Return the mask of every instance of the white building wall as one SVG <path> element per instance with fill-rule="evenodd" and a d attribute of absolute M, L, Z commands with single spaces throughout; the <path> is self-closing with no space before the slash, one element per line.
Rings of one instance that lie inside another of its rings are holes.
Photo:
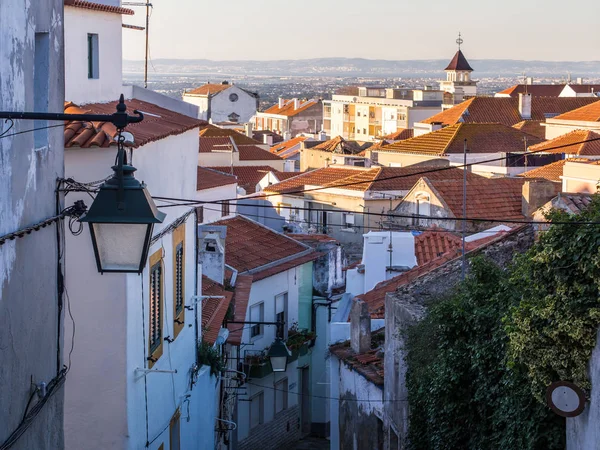
<path fill-rule="evenodd" d="M 214 201 L 218 201 L 226 199 L 235 199 L 237 196 L 237 184 L 231 184 L 213 188 L 196 191 L 195 199 L 199 201 L 204 201 L 209 202 Z M 204 223 L 212 222 L 218 220 L 222 217 L 222 206 L 218 203 L 207 203 L 199 206 L 203 206 L 204 216 L 203 224 Z M 236 204 L 233 200 L 229 205 L 229 211 L 230 215 L 235 214 L 236 210 Z"/>
<path fill-rule="evenodd" d="M 208 120 L 209 99 L 205 96 L 201 96 L 188 94 L 184 93 L 182 99 L 186 102 L 198 106 L 198 119 L 204 120 Z"/>
<path fill-rule="evenodd" d="M 397 273 L 393 272 L 389 272 L 385 269 L 390 265 L 390 255 L 389 251 L 390 237 L 390 232 L 376 232 L 372 231 L 364 235 L 364 242 L 362 263 L 365 267 L 364 282 L 364 292 L 368 292 L 372 289 L 380 282 L 395 276 Z M 414 236 L 409 232 L 392 232 L 392 266 L 405 266 L 411 268 L 416 265 L 416 261 L 414 243 Z"/>
<path fill-rule="evenodd" d="M 77 104 L 114 101 L 118 99 L 122 89 L 122 19 L 120 14 L 110 13 L 75 7 L 65 6 L 65 70 L 66 90 L 65 95 L 66 101 L 71 101 Z M 88 79 L 88 33 L 98 34 L 99 64 L 99 79 Z"/>
<path fill-rule="evenodd" d="M 192 311 L 186 311 L 186 325 L 172 344 L 163 343 L 163 354 L 152 369 L 177 370 L 177 374 L 148 374 L 146 380 L 134 370 L 146 367 L 145 354 L 148 342 L 148 266 L 141 276 L 133 274 L 97 274 L 88 230 L 84 228 L 82 235 L 77 237 L 67 234 L 68 292 L 78 300 L 70 304 L 76 325 L 76 343 L 72 357 L 74 369 L 69 375 L 65 389 L 66 404 L 65 427 L 68 437 L 66 449 L 88 448 L 91 435 L 97 447 L 137 449 L 143 448 L 147 440 L 156 439 L 150 448 L 156 450 L 162 441 L 168 442 L 168 429 L 163 431 L 178 407 L 182 406 L 182 397 L 189 389 L 189 371 L 195 360 L 194 316 Z M 192 199 L 196 193 L 197 128 L 182 134 L 150 143 L 134 151 L 133 164 L 137 167 L 136 178 L 145 181 L 152 195 Z M 66 153 L 66 175 L 78 181 L 98 180 L 108 175 L 116 153 L 116 148 L 74 149 Z M 150 254 L 163 249 L 164 273 L 163 336 L 173 335 L 172 298 L 173 287 L 172 236 L 168 234 L 151 247 Z M 181 430 L 182 448 L 211 448 L 214 423 L 207 429 L 198 431 L 199 421 L 186 421 L 187 403 L 182 409 Z M 194 214 L 186 222 L 186 251 L 185 284 L 186 304 L 191 305 L 195 281 L 195 237 Z M 196 387 L 189 395 L 189 406 L 196 419 L 209 415 L 202 402 L 214 393 Z M 154 235 L 189 210 L 188 206 L 163 209 L 168 214 L 163 224 L 155 226 Z M 91 199 L 86 195 L 69 194 L 69 201 L 81 198 L 89 205 Z M 70 347 L 71 328 L 66 328 L 65 345 Z M 191 440 L 199 431 L 204 436 L 201 441 Z M 146 433 L 146 407 L 148 411 L 148 437 Z M 90 395 L 90 385 L 100 394 Z"/>
<path fill-rule="evenodd" d="M 247 123 L 257 113 L 257 99 L 233 84 L 230 88 L 220 92 L 210 99 L 210 117 L 214 123 L 230 121 L 229 115 L 234 113 L 240 116 L 238 120 L 239 123 Z M 237 101 L 232 101 L 231 95 L 235 93 L 238 97 Z"/>
<path fill-rule="evenodd" d="M 571 121 L 556 119 L 547 119 L 545 126 L 546 127 L 545 134 L 545 139 L 550 140 L 579 129 L 595 131 L 596 132 L 600 132 L 600 122 Z"/>
<path fill-rule="evenodd" d="M 285 171 L 285 160 L 248 160 L 240 161 L 238 152 L 234 151 L 234 152 L 223 151 L 223 152 L 218 151 L 216 152 L 206 152 L 198 153 L 198 165 L 203 167 L 236 166 L 248 166 L 267 165 L 279 171 Z"/>

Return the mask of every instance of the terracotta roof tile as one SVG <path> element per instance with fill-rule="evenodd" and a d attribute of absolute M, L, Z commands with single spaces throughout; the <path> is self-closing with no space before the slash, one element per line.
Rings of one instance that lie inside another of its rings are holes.
<path fill-rule="evenodd" d="M 321 252 L 312 252 L 310 253 L 290 260 L 269 268 L 259 271 L 253 272 L 253 279 L 256 281 L 261 280 L 290 269 L 307 263 L 315 260 L 326 254 Z"/>
<path fill-rule="evenodd" d="M 237 180 L 236 176 L 229 175 L 211 168 L 199 167 L 197 169 L 197 189 L 198 191 L 226 185 L 237 184 Z"/>
<path fill-rule="evenodd" d="M 396 141 L 408 139 L 414 137 L 414 129 L 399 129 L 395 132 L 387 135 L 382 138 L 383 139 L 387 141 Z"/>
<path fill-rule="evenodd" d="M 240 161 L 265 161 L 269 160 L 274 161 L 280 161 L 283 159 L 281 157 L 259 147 L 255 145 L 238 145 L 239 157 Z"/>
<path fill-rule="evenodd" d="M 204 122 L 146 102 L 135 99 L 125 101 L 129 113 L 136 109 L 150 113 L 159 117 L 145 115 L 144 120 L 138 123 L 129 125 L 126 130 L 134 135 L 135 141 L 133 148 L 137 148 L 151 142 L 160 140 L 173 135 L 178 135 L 192 129 L 200 127 Z M 90 122 L 71 121 L 65 123 L 64 136 L 64 144 L 66 148 L 77 147 L 85 148 L 96 147 L 106 148 L 116 144 L 114 138 L 117 134 L 117 130 L 111 122 Z M 90 113 L 95 114 L 113 114 L 116 110 L 116 101 L 107 103 L 87 104 L 80 107 L 70 102 L 65 103 L 64 112 L 74 114 Z"/>
<path fill-rule="evenodd" d="M 448 71 L 448 70 L 469 71 L 474 71 L 469 64 L 461 50 L 459 49 L 454 56 L 445 70 Z"/>
<path fill-rule="evenodd" d="M 221 92 L 234 86 L 230 84 L 214 84 L 208 83 L 200 87 L 185 92 L 184 94 L 199 95 L 213 95 L 217 93 Z"/>
<path fill-rule="evenodd" d="M 233 299 L 234 322 L 242 322 L 246 321 L 246 316 L 253 279 L 253 275 L 237 275 Z M 228 328 L 230 332 L 228 342 L 234 345 L 240 345 L 244 327 L 239 324 L 228 324 Z"/>
<path fill-rule="evenodd" d="M 210 344 L 214 344 L 218 336 L 219 331 L 221 328 L 231 301 L 233 297 L 233 292 L 228 291 L 220 284 L 203 275 L 202 278 L 202 295 L 205 296 L 217 297 L 222 296 L 225 298 L 204 298 L 202 301 L 202 325 L 203 333 L 202 337 L 204 341 Z"/>
<path fill-rule="evenodd" d="M 301 99 L 299 102 L 298 109 L 294 109 L 294 99 L 284 100 L 284 104 L 282 108 L 279 107 L 279 103 L 276 104 L 264 111 L 264 114 L 271 114 L 287 116 L 293 116 L 298 114 L 312 107 L 321 105 L 321 101 L 316 99 L 306 100 L 302 101 Z"/>
<path fill-rule="evenodd" d="M 344 178 L 357 173 L 364 169 L 335 168 L 330 167 L 317 169 L 307 172 L 299 173 L 295 176 L 277 184 L 266 187 L 264 190 L 272 193 L 288 193 L 300 191 L 304 189 L 306 185 L 321 185 Z"/>
<path fill-rule="evenodd" d="M 276 144 L 272 146 L 270 151 L 275 154 L 285 159 L 289 158 L 295 155 L 299 152 L 300 148 L 302 142 L 309 138 L 303 136 L 299 136 L 292 139 Z"/>
<path fill-rule="evenodd" d="M 422 121 L 427 124 L 438 123 L 446 125 L 453 125 L 461 122 L 468 123 L 499 123 L 509 126 L 515 125 L 523 120 L 519 112 L 518 98 L 508 97 L 473 97 L 451 108 Z M 549 117 L 553 117 L 598 101 L 598 98 L 576 97 L 532 97 L 532 104 L 531 119 L 542 121 Z"/>
<path fill-rule="evenodd" d="M 416 236 L 414 240 L 415 244 L 415 253 L 417 261 L 417 265 L 421 266 L 437 258 L 450 251 L 462 248 L 462 238 L 455 234 L 445 231 L 437 231 L 437 226 Z"/>
<path fill-rule="evenodd" d="M 476 218 L 490 218 L 512 220 L 523 219 L 522 208 L 522 187 L 525 181 L 523 178 L 491 178 L 480 177 L 467 179 L 467 217 Z M 428 184 L 434 188 L 438 195 L 445 203 L 454 217 L 462 217 L 463 205 L 463 181 L 458 179 L 448 180 L 432 179 L 428 176 L 423 178 Z"/>
<path fill-rule="evenodd" d="M 545 140 L 545 127 L 541 125 L 545 121 L 531 120 L 525 120 L 513 125 L 513 127 L 528 134 L 532 135 L 542 140 Z"/>
<path fill-rule="evenodd" d="M 354 141 L 348 141 L 340 136 L 337 137 L 321 143 L 311 148 L 318 150 L 348 154 L 357 154 L 366 147 L 361 145 Z"/>
<path fill-rule="evenodd" d="M 304 256 L 303 252 L 312 251 L 309 247 L 242 216 L 238 216 L 212 223 L 212 225 L 227 226 L 227 233 L 225 247 L 225 260 L 227 264 L 242 273 L 255 270 L 267 265 L 276 263 L 280 260 L 296 256 Z"/>
<path fill-rule="evenodd" d="M 466 139 L 469 153 L 499 153 L 522 152 L 525 148 L 525 142 L 532 145 L 543 141 L 541 139 L 512 127 L 497 123 L 459 123 L 419 136 L 387 145 L 380 151 L 403 153 L 424 154 L 441 156 L 449 154 L 462 154 L 464 150 L 464 142 Z"/>
<path fill-rule="evenodd" d="M 361 354 L 355 354 L 350 344 L 350 340 L 330 346 L 329 351 L 347 365 L 351 369 L 355 371 L 376 385 L 382 388 L 384 384 L 384 356 L 381 348 L 381 338 L 385 331 L 384 328 L 372 333 L 372 350 Z"/>
<path fill-rule="evenodd" d="M 264 178 L 270 171 L 278 177 L 284 173 L 276 170 L 269 166 L 263 165 L 259 166 L 223 166 L 211 167 L 213 170 L 228 174 L 232 173 L 237 178 L 239 187 L 243 187 L 247 194 L 254 193 L 256 192 L 256 186 L 262 178 Z"/>
<path fill-rule="evenodd" d="M 231 129 L 220 128 L 213 125 L 201 129 L 199 133 L 201 137 L 232 137 L 236 145 L 263 145 L 262 143 L 239 132 Z"/>
<path fill-rule="evenodd" d="M 533 97 L 539 96 L 546 97 L 558 97 L 566 86 L 565 84 L 532 84 L 528 85 L 524 84 L 517 84 L 499 92 L 499 94 L 505 94 L 514 97 L 518 97 L 518 94 L 523 93 L 529 93 Z"/>
<path fill-rule="evenodd" d="M 105 12 L 126 15 L 134 15 L 134 11 L 132 9 L 120 7 L 121 6 L 106 5 L 99 2 L 94 2 L 82 0 L 64 0 L 64 6 L 70 6 L 80 8 L 93 10 Z"/>
<path fill-rule="evenodd" d="M 557 153 L 582 156 L 600 156 L 600 133 L 587 130 L 575 130 L 571 132 L 545 142 L 530 146 L 528 150 L 539 152 Z"/>
<path fill-rule="evenodd" d="M 561 120 L 577 121 L 596 122 L 600 122 L 600 99 L 596 98 L 597 97 L 592 98 L 582 97 L 586 99 L 593 100 L 591 104 L 574 109 L 554 117 L 554 119 Z"/>

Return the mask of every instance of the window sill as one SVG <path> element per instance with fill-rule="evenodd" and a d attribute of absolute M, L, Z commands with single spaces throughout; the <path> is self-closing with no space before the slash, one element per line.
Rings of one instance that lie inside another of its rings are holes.
<path fill-rule="evenodd" d="M 340 232 L 353 233 L 357 233 L 357 230 L 354 228 L 342 228 L 341 227 Z"/>

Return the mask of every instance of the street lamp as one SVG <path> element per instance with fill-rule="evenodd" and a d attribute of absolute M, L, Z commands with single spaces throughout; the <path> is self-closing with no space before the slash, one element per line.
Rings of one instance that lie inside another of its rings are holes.
<path fill-rule="evenodd" d="M 114 175 L 102 185 L 88 212 L 80 218 L 80 222 L 88 222 L 97 266 L 99 272 L 128 273 L 141 273 L 147 260 L 153 228 L 156 223 L 162 223 L 166 215 L 158 210 L 144 184 L 134 178 L 135 167 L 128 165 L 124 145 L 123 126 L 118 126 L 118 142 L 117 165 L 113 166 Z M 126 106 L 122 95 L 117 107 L 117 116 L 126 115 Z"/>
<path fill-rule="evenodd" d="M 277 337 L 275 341 L 271 346 L 267 354 L 270 360 L 273 372 L 285 372 L 287 368 L 288 360 L 289 356 L 291 356 L 289 350 L 281 337 Z M 283 324 L 277 321 L 277 330 L 279 331 Z"/>

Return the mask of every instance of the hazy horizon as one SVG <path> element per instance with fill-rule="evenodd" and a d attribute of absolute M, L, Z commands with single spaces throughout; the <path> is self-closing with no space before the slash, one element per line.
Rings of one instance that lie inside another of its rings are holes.
<path fill-rule="evenodd" d="M 414 2 L 399 2 L 395 0 L 372 0 L 367 4 L 358 0 L 305 0 L 301 2 L 283 2 L 276 0 L 257 0 L 253 2 L 230 0 L 226 3 L 191 0 L 152 0 L 154 6 L 150 22 L 150 59 L 207 59 L 215 61 L 269 61 L 340 57 L 395 61 L 404 60 L 449 60 L 456 50 L 457 33 L 461 31 L 464 41 L 462 49 L 468 59 L 479 60 L 487 59 L 558 62 L 596 61 L 600 59 L 597 43 L 600 39 L 600 30 L 597 26 L 597 3 L 592 0 L 574 0 L 566 4 L 559 0 L 547 0 L 542 3 L 531 0 L 505 0 L 502 4 L 477 0 Z M 124 29 L 124 58 L 128 60 L 143 60 L 145 32 Z M 136 12 L 135 16 L 123 16 L 124 23 L 145 26 L 145 7 L 132 7 Z"/>

